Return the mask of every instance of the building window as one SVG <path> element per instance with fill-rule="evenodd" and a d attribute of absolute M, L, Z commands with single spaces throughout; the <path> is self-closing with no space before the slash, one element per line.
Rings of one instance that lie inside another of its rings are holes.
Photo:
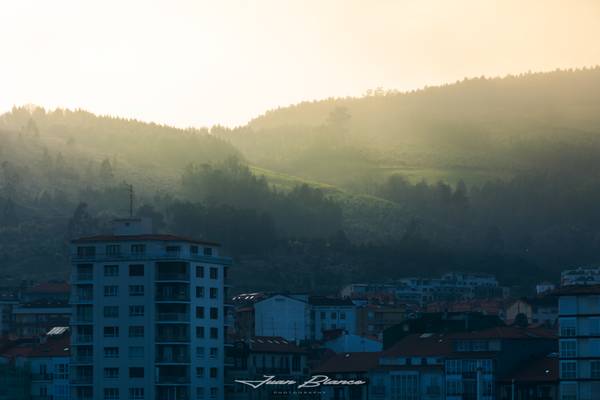
<path fill-rule="evenodd" d="M 130 346 L 128 350 L 129 358 L 132 359 L 144 358 L 144 347 L 142 346 Z"/>
<path fill-rule="evenodd" d="M 196 399 L 199 400 L 203 400 L 204 398 L 204 387 L 197 387 L 196 390 Z"/>
<path fill-rule="evenodd" d="M 136 338 L 143 337 L 144 337 L 144 326 L 129 326 L 129 337 L 133 338 L 138 337 Z"/>
<path fill-rule="evenodd" d="M 214 320 L 218 319 L 218 308 L 214 307 L 211 307 L 210 310 L 210 318 Z"/>
<path fill-rule="evenodd" d="M 210 378 L 214 378 L 213 379 L 218 377 L 218 369 L 214 367 L 210 368 Z"/>
<path fill-rule="evenodd" d="M 211 327 L 210 330 L 210 338 L 213 339 L 218 339 L 218 328 L 214 327 Z"/>
<path fill-rule="evenodd" d="M 196 357 L 199 358 L 204 358 L 205 356 L 205 348 L 203 347 L 196 347 Z"/>
<path fill-rule="evenodd" d="M 135 244 L 131 245 L 131 253 L 134 255 L 144 255 L 146 248 L 147 247 L 143 244 Z"/>
<path fill-rule="evenodd" d="M 180 250 L 180 246 L 166 246 L 166 251 L 168 255 L 176 256 L 179 255 L 181 248 Z"/>
<path fill-rule="evenodd" d="M 144 316 L 144 306 L 142 305 L 133 305 L 129 306 L 129 316 L 133 317 L 136 316 Z"/>
<path fill-rule="evenodd" d="M 205 336 L 205 328 L 203 326 L 200 326 L 196 327 L 196 337 L 199 338 L 204 338 Z"/>
<path fill-rule="evenodd" d="M 119 389 L 117 388 L 105 388 L 104 391 L 104 400 L 119 400 Z"/>
<path fill-rule="evenodd" d="M 213 252 L 213 249 L 210 247 L 204 247 L 203 252 L 204 256 L 212 256 Z"/>
<path fill-rule="evenodd" d="M 104 378 L 107 379 L 118 379 L 119 377 L 119 368 L 104 368 Z"/>
<path fill-rule="evenodd" d="M 144 376 L 144 367 L 130 367 L 129 370 L 129 378 L 143 378 Z"/>
<path fill-rule="evenodd" d="M 211 387 L 210 390 L 210 398 L 212 399 L 216 399 L 218 395 L 218 388 L 216 387 Z"/>
<path fill-rule="evenodd" d="M 337 317 L 337 316 L 336 312 L 331 312 L 330 317 L 330 319 L 336 319 Z"/>
<path fill-rule="evenodd" d="M 118 306 L 104 306 L 103 311 L 103 316 L 106 318 L 118 318 L 119 314 L 119 310 Z"/>
<path fill-rule="evenodd" d="M 119 356 L 119 348 L 117 347 L 105 347 L 104 350 L 104 357 L 107 358 L 118 358 Z"/>
<path fill-rule="evenodd" d="M 196 277 L 199 278 L 204 278 L 204 267 L 202 266 L 196 266 Z"/>
<path fill-rule="evenodd" d="M 324 312 L 320 312 L 320 319 L 325 319 L 326 317 L 326 313 Z"/>
<path fill-rule="evenodd" d="M 345 312 L 340 312 L 339 318 L 341 319 L 339 320 L 344 320 L 346 319 L 346 315 Z"/>
<path fill-rule="evenodd" d="M 107 277 L 115 277 L 119 275 L 119 269 L 118 265 L 105 265 L 104 268 L 104 276 Z"/>
<path fill-rule="evenodd" d="M 105 248 L 106 255 L 111 256 L 115 256 L 120 255 L 120 245 L 116 245 L 112 244 L 114 245 L 107 245 Z"/>
<path fill-rule="evenodd" d="M 213 299 L 217 299 L 218 297 L 218 289 L 216 288 L 210 288 L 210 298 Z"/>
<path fill-rule="evenodd" d="M 292 371 L 300 371 L 301 367 L 301 361 L 300 356 L 296 355 L 295 354 L 292 358 Z"/>
<path fill-rule="evenodd" d="M 103 328 L 104 333 L 104 337 L 118 337 L 119 335 L 119 327 L 117 326 L 107 326 Z"/>
<path fill-rule="evenodd" d="M 196 308 L 196 318 L 204 319 L 204 307 L 199 306 L 197 307 Z"/>
<path fill-rule="evenodd" d="M 196 377 L 200 378 L 204 378 L 204 368 L 202 367 L 197 367 L 196 370 Z"/>
<path fill-rule="evenodd" d="M 218 356 L 218 348 L 214 347 L 213 346 L 210 350 L 209 358 L 217 358 Z"/>
<path fill-rule="evenodd" d="M 560 340 L 560 357 L 563 358 L 572 358 L 577 356 L 577 344 L 576 340 Z"/>
<path fill-rule="evenodd" d="M 104 286 L 104 297 L 113 297 L 118 296 L 118 286 L 114 285 L 107 285 L 109 286 Z"/>
<path fill-rule="evenodd" d="M 204 296 L 204 287 L 197 286 L 196 289 L 196 298 L 203 298 Z"/>
<path fill-rule="evenodd" d="M 136 264 L 132 265 L 129 265 L 129 276 L 144 276 L 144 265 L 142 264 Z"/>
<path fill-rule="evenodd" d="M 144 398 L 144 388 L 129 388 L 129 400 L 143 400 Z"/>
<path fill-rule="evenodd" d="M 190 248 L 190 253 L 193 255 L 197 255 L 198 253 L 198 246 L 196 245 L 191 245 Z"/>
<path fill-rule="evenodd" d="M 591 378 L 595 379 L 599 379 L 600 377 L 600 361 L 596 360 L 597 361 L 591 361 L 590 364 L 590 368 Z"/>
<path fill-rule="evenodd" d="M 77 256 L 80 257 L 94 257 L 95 255 L 95 247 L 93 246 L 79 246 L 77 249 Z"/>
<path fill-rule="evenodd" d="M 210 270 L 210 279 L 216 280 L 217 278 L 218 280 L 218 269 L 215 267 L 211 267 Z"/>
<path fill-rule="evenodd" d="M 143 296 L 144 294 L 144 286 L 142 285 L 129 285 L 129 295 L 132 296 Z"/>
<path fill-rule="evenodd" d="M 563 400 L 577 400 L 577 383 L 567 383 L 565 382 L 560 384 L 560 393 L 561 391 L 560 399 Z"/>
<path fill-rule="evenodd" d="M 577 377 L 576 369 L 577 365 L 578 364 L 574 361 L 561 361 L 560 366 L 560 375 L 561 379 L 573 379 Z"/>
<path fill-rule="evenodd" d="M 560 336 L 563 337 L 571 337 L 576 335 L 576 320 L 573 318 L 561 318 L 559 322 L 560 328 Z"/>

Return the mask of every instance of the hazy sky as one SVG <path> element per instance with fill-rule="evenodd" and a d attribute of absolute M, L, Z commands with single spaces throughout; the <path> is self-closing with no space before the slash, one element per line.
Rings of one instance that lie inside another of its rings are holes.
<path fill-rule="evenodd" d="M 49 107 L 83 108 L 96 113 L 117 115 L 185 127 L 217 124 L 232 125 L 242 124 L 269 109 L 302 101 L 333 96 L 362 95 L 367 89 L 381 87 L 405 90 L 480 75 L 494 76 L 521 72 L 596 65 L 600 63 L 600 1 L 574 0 L 463 1 L 307 0 L 202 1 L 60 0 L 1 0 L 0 5 L 0 111 L 9 110 L 12 106 L 31 103 Z"/>

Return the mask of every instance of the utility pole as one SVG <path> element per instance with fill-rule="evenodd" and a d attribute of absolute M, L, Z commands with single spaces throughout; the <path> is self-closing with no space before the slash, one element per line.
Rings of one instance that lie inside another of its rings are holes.
<path fill-rule="evenodd" d="M 133 186 L 131 183 L 129 186 L 129 217 L 132 218 L 133 218 L 133 199 L 134 193 Z"/>

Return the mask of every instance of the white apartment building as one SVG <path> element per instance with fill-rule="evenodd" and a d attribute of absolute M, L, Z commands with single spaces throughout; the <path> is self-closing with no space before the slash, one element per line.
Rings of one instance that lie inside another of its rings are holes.
<path fill-rule="evenodd" d="M 301 340 L 305 340 L 310 338 L 309 324 L 309 312 L 308 295 L 303 295 L 276 294 L 254 303 L 255 332 L 255 336 L 278 336 L 290 341 Z"/>
<path fill-rule="evenodd" d="M 440 301 L 450 301 L 463 300 L 475 298 L 497 297 L 501 295 L 502 291 L 498 284 L 497 280 L 493 275 L 480 273 L 471 273 L 451 272 L 443 275 L 439 278 L 418 278 L 416 277 L 400 279 L 397 284 L 396 295 L 397 300 L 407 303 L 413 303 L 422 305 L 429 302 Z"/>
<path fill-rule="evenodd" d="M 589 285 L 600 284 L 600 268 L 584 268 L 580 267 L 576 269 L 566 270 L 561 273 L 561 286 L 578 285 Z"/>
<path fill-rule="evenodd" d="M 350 299 L 345 299 L 322 297 L 310 297 L 305 294 L 274 294 L 259 301 L 254 304 L 255 336 L 280 336 L 289 341 L 300 340 L 323 340 L 323 332 L 330 330 L 343 330 L 352 334 L 356 333 L 356 308 Z"/>
<path fill-rule="evenodd" d="M 71 376 L 72 398 L 78 400 L 165 400 L 224 399 L 224 350 L 229 308 L 225 304 L 228 286 L 227 272 L 232 260 L 219 255 L 219 244 L 174 236 L 154 234 L 143 219 L 124 219 L 116 221 L 113 235 L 103 235 L 77 239 L 71 242 L 72 275 L 71 280 L 72 330 Z"/>
<path fill-rule="evenodd" d="M 560 400 L 597 400 L 600 393 L 600 285 L 571 285 L 558 290 L 556 293 L 559 297 L 559 314 Z"/>

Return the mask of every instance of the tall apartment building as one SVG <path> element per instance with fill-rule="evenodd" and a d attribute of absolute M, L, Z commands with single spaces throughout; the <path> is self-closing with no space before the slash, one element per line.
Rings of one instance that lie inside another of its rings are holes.
<path fill-rule="evenodd" d="M 227 297 L 227 272 L 232 260 L 218 255 L 219 244 L 168 235 L 151 234 L 151 227 L 142 219 L 124 219 L 115 221 L 114 234 L 76 239 L 71 243 L 72 275 L 72 333 L 71 376 L 72 398 L 78 400 L 134 400 L 138 399 L 165 400 L 224 399 L 224 350 L 229 308 L 224 301 Z"/>
<path fill-rule="evenodd" d="M 597 399 L 600 394 L 600 285 L 572 285 L 561 288 L 555 293 L 559 296 L 559 342 L 560 400 L 588 400 Z"/>

